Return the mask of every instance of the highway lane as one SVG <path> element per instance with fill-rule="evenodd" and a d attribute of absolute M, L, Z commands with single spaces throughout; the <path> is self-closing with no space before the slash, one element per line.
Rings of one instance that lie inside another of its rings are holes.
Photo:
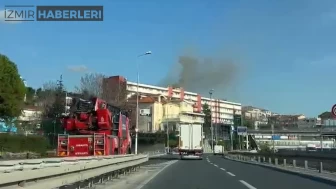
<path fill-rule="evenodd" d="M 335 189 L 335 186 L 333 186 L 306 178 L 261 167 L 237 162 L 224 159 L 220 156 L 207 155 L 201 160 L 181 160 L 171 165 L 160 173 L 153 179 L 145 185 L 142 189 L 168 189 L 172 188 L 177 189 L 184 189 L 188 188 L 193 189 L 210 189 L 217 188 L 240 189 L 284 189 L 282 188 L 291 189 L 298 189 L 302 188 L 307 189 Z"/>
<path fill-rule="evenodd" d="M 235 161 L 227 160 L 220 156 L 209 156 L 209 161 L 219 167 L 224 168 L 228 172 L 234 174 L 237 179 L 241 179 L 247 182 L 254 187 L 260 189 L 270 189 L 268 188 L 277 189 L 284 189 L 282 188 L 291 189 L 298 189 L 302 188 L 307 189 L 335 189 L 336 186 L 332 186 L 325 183 L 320 182 L 306 178 L 296 175 L 290 174 L 258 166 L 241 163 Z"/>
<path fill-rule="evenodd" d="M 145 185 L 142 189 L 172 189 L 170 188 L 179 189 L 212 189 L 217 188 L 240 189 L 248 189 L 244 185 L 235 178 L 229 175 L 224 171 L 214 166 L 207 162 L 206 157 L 202 160 L 181 160 L 171 165 L 158 174 L 157 176 Z"/>

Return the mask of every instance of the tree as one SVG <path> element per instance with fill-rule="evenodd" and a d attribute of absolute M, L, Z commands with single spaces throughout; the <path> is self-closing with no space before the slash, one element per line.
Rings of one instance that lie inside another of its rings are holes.
<path fill-rule="evenodd" d="M 43 84 L 43 85 L 42 89 L 37 89 L 37 101 L 39 105 L 40 106 L 42 107 L 43 115 L 44 118 L 52 118 L 54 114 L 53 111 L 53 105 L 56 99 L 56 95 L 58 87 L 56 82 L 50 81 L 48 82 Z"/>
<path fill-rule="evenodd" d="M 206 135 L 210 134 L 211 130 L 211 112 L 210 108 L 208 104 L 204 104 L 202 108 L 203 109 L 203 113 L 205 114 L 204 124 L 203 126 L 205 134 Z"/>
<path fill-rule="evenodd" d="M 83 98 L 89 98 L 93 96 L 97 97 L 102 98 L 103 88 L 103 80 L 105 76 L 101 74 L 93 73 L 89 73 L 91 74 L 86 74 L 80 78 L 80 85 L 75 88 L 76 92 L 81 93 L 83 96 Z"/>
<path fill-rule="evenodd" d="M 254 125 L 252 120 L 244 119 L 243 122 L 243 126 L 246 126 L 248 128 L 254 128 Z"/>
<path fill-rule="evenodd" d="M 24 101 L 24 97 L 26 92 L 26 89 L 24 83 L 19 74 L 16 64 L 9 59 L 9 58 L 4 55 L 0 55 L 0 118 L 6 120 L 10 120 L 21 115 L 22 106 Z"/>

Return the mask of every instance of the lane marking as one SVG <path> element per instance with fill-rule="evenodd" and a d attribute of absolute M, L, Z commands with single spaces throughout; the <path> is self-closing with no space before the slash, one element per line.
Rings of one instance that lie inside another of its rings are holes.
<path fill-rule="evenodd" d="M 251 189 L 258 189 L 256 188 L 243 180 L 239 180 L 240 182 L 248 188 Z"/>
<path fill-rule="evenodd" d="M 148 183 L 152 180 L 160 173 L 167 168 L 177 162 L 178 162 L 178 160 L 174 160 L 170 162 L 165 165 L 162 169 L 155 173 L 150 177 L 144 181 L 139 185 L 138 186 L 136 189 L 141 189 Z"/>
<path fill-rule="evenodd" d="M 229 172 L 226 173 L 230 175 L 232 176 L 235 176 L 233 173 Z"/>
<path fill-rule="evenodd" d="M 214 164 L 215 167 L 218 167 L 218 165 Z"/>
<path fill-rule="evenodd" d="M 226 171 L 224 168 L 220 168 L 221 170 Z"/>

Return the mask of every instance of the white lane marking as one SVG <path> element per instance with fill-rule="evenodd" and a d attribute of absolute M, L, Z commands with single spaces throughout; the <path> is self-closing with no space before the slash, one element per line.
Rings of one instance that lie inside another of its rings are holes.
<path fill-rule="evenodd" d="M 226 171 L 224 168 L 220 168 L 221 170 Z"/>
<path fill-rule="evenodd" d="M 170 162 L 166 165 L 159 171 L 154 174 L 146 180 L 139 185 L 138 186 L 136 189 L 141 189 L 148 183 L 153 179 L 160 173 L 167 168 L 178 161 L 179 160 L 174 160 Z"/>
<path fill-rule="evenodd" d="M 258 189 L 256 188 L 243 180 L 239 180 L 240 182 L 248 188 L 251 189 Z"/>
<path fill-rule="evenodd" d="M 232 176 L 235 176 L 233 173 L 229 172 L 226 173 L 230 175 Z"/>
<path fill-rule="evenodd" d="M 215 167 L 218 167 L 218 165 L 214 164 Z"/>

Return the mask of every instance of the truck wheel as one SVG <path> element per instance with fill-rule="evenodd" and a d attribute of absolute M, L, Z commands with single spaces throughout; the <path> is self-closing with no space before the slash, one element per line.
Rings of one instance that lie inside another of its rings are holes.
<path fill-rule="evenodd" d="M 132 154 L 131 148 L 129 146 L 127 154 Z"/>

